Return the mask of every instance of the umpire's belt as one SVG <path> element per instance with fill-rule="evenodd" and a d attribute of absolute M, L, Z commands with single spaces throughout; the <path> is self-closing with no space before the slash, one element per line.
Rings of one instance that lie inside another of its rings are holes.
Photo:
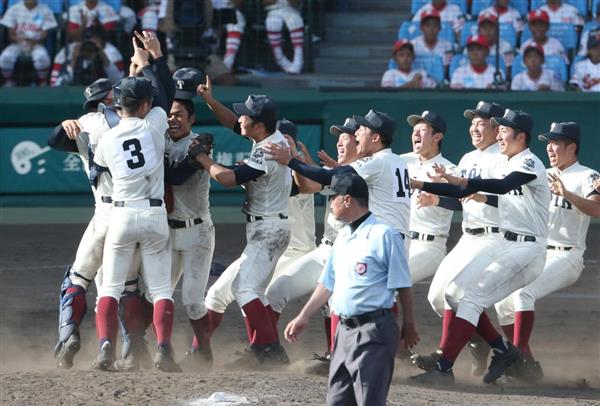
<path fill-rule="evenodd" d="M 181 220 L 169 219 L 168 222 L 169 227 L 176 229 L 193 227 L 194 226 L 203 223 L 203 221 L 200 217 L 195 219 Z"/>
<path fill-rule="evenodd" d="M 547 249 L 552 250 L 565 251 L 569 251 L 574 247 L 566 246 L 559 246 L 547 245 Z"/>
<path fill-rule="evenodd" d="M 110 196 L 101 196 L 101 201 L 104 203 L 112 204 L 113 200 L 112 202 L 112 197 Z"/>
<path fill-rule="evenodd" d="M 354 328 L 375 320 L 390 313 L 390 309 L 380 309 L 373 311 L 356 316 L 352 317 L 344 318 L 340 318 L 340 323 L 350 328 Z"/>
<path fill-rule="evenodd" d="M 410 239 L 413 240 L 432 241 L 436 240 L 435 239 L 435 236 L 417 232 L 411 231 L 410 230 L 409 234 Z"/>
<path fill-rule="evenodd" d="M 246 221 L 248 222 L 252 222 L 265 220 L 270 219 L 288 219 L 288 216 L 284 215 L 280 213 L 281 214 L 270 216 L 258 216 L 246 215 Z"/>
<path fill-rule="evenodd" d="M 487 226 L 486 227 L 474 228 L 465 228 L 464 231 L 466 234 L 473 235 L 477 235 L 487 233 L 489 234 L 494 233 L 499 233 L 499 227 L 495 227 Z"/>
<path fill-rule="evenodd" d="M 113 201 L 113 205 L 116 207 L 126 207 L 139 208 L 156 207 L 160 207 L 163 203 L 162 199 L 141 199 L 143 200 L 120 201 Z"/>
<path fill-rule="evenodd" d="M 523 235 L 519 234 L 508 231 L 507 230 L 504 234 L 504 238 L 507 240 L 511 241 L 526 242 L 535 242 L 536 240 L 535 236 Z"/>

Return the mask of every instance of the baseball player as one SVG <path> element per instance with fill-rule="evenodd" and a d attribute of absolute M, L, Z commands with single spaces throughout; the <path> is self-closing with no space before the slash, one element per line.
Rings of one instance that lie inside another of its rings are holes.
<path fill-rule="evenodd" d="M 591 30 L 588 35 L 588 57 L 585 59 L 575 63 L 574 71 L 570 80 L 570 84 L 574 86 L 579 90 L 585 92 L 596 92 L 600 91 L 600 27 L 599 29 Z"/>
<path fill-rule="evenodd" d="M 550 22 L 550 18 L 547 12 L 541 9 L 538 9 L 530 12 L 528 16 L 528 22 L 532 37 L 525 41 L 521 45 L 521 53 L 524 55 L 526 49 L 530 46 L 539 45 L 543 47 L 544 55 L 561 55 L 567 64 L 568 60 L 567 54 L 561 42 L 555 38 L 547 36 L 547 33 L 549 29 Z"/>
<path fill-rule="evenodd" d="M 441 30 L 441 17 L 439 12 L 435 9 L 431 9 L 422 13 L 420 20 L 420 27 L 422 34 L 410 41 L 413 45 L 416 55 L 436 55 L 441 56 L 445 67 L 449 66 L 453 53 L 453 46 L 451 42 L 447 40 L 438 38 Z"/>
<path fill-rule="evenodd" d="M 246 199 L 243 209 L 247 222 L 246 230 L 247 244 L 240 258 L 230 265 L 208 291 L 205 300 L 208 313 L 201 320 L 204 327 L 206 340 L 204 344 L 208 347 L 210 338 L 222 320 L 226 307 L 235 300 L 241 308 L 250 325 L 253 335 L 246 351 L 232 366 L 253 366 L 289 363 L 288 358 L 278 338 L 275 315 L 267 304 L 265 291 L 277 262 L 285 250 L 290 240 L 290 226 L 288 220 L 288 202 L 292 185 L 289 169 L 266 157 L 264 146 L 271 141 L 289 148 L 287 140 L 276 128 L 276 104 L 267 96 L 250 95 L 245 103 L 237 103 L 233 105 L 235 113 L 228 109 L 212 97 L 210 81 L 207 77 L 206 85 L 200 85 L 199 92 L 222 124 L 254 142 L 248 159 L 230 169 L 217 164 L 204 151 L 201 144 L 192 144 L 189 154 L 217 181 L 227 187 L 242 185 L 246 191 Z"/>
<path fill-rule="evenodd" d="M 232 70 L 236 56 L 240 46 L 246 23 L 245 18 L 239 9 L 243 5 L 243 0 L 212 0 L 214 10 L 222 10 L 231 9 L 235 10 L 236 23 L 229 23 L 225 25 L 226 33 L 225 55 L 223 57 L 223 62 L 228 69 Z"/>
<path fill-rule="evenodd" d="M 419 9 L 415 14 L 412 19 L 413 22 L 420 22 L 424 13 L 434 10 L 439 13 L 442 23 L 450 23 L 455 33 L 460 33 L 460 32 L 464 26 L 465 19 L 462 11 L 458 5 L 450 3 L 446 0 L 432 0 L 431 3 L 426 4 Z"/>
<path fill-rule="evenodd" d="M 98 24 L 102 25 L 105 30 L 110 31 L 116 30 L 120 17 L 111 6 L 100 0 L 84 0 L 74 5 L 70 6 L 67 15 L 64 16 L 67 23 L 67 33 L 70 39 L 74 41 L 82 41 L 83 35 L 87 28 Z"/>
<path fill-rule="evenodd" d="M 518 34 L 523 30 L 523 21 L 521 16 L 518 10 L 509 6 L 509 0 L 495 0 L 493 5 L 481 11 L 479 15 L 486 14 L 491 14 L 497 16 L 497 21 L 500 23 L 511 23 Z"/>
<path fill-rule="evenodd" d="M 49 30 L 58 27 L 54 15 L 47 5 L 39 4 L 37 0 L 24 0 L 10 7 L 4 15 L 0 23 L 8 28 L 11 44 L 6 47 L 0 55 L 0 68 L 7 87 L 16 85 L 13 79 L 14 66 L 17 59 L 22 54 L 31 56 L 37 76 L 37 84 L 41 86 L 45 85 L 48 78 L 50 63 L 50 58 L 44 45 Z"/>
<path fill-rule="evenodd" d="M 494 13 L 489 12 L 485 13 L 481 13 L 477 19 L 478 27 L 477 33 L 485 37 L 490 45 L 490 55 L 495 56 L 496 54 L 496 45 L 499 49 L 499 53 L 502 57 L 507 68 L 511 66 L 514 58 L 514 50 L 508 41 L 498 37 L 498 16 Z"/>
<path fill-rule="evenodd" d="M 511 83 L 511 90 L 544 91 L 550 90 L 555 91 L 564 91 L 564 84 L 556 75 L 554 71 L 544 68 L 543 66 L 545 59 L 543 46 L 531 44 L 527 47 L 523 54 L 523 61 L 527 69 L 514 76 Z"/>
<path fill-rule="evenodd" d="M 561 0 L 547 0 L 545 4 L 538 9 L 548 13 L 551 23 L 570 23 L 576 26 L 584 26 L 584 21 L 583 17 L 579 15 L 578 9 L 573 5 L 565 3 Z"/>
<path fill-rule="evenodd" d="M 579 49 L 577 55 L 583 57 L 587 56 L 587 44 L 589 33 L 589 31 L 600 27 L 600 3 L 596 3 L 596 7 L 592 13 L 594 17 L 592 21 L 584 26 L 583 31 L 580 36 L 580 40 Z"/>
<path fill-rule="evenodd" d="M 407 40 L 399 40 L 395 42 L 393 50 L 393 56 L 398 68 L 386 70 L 383 75 L 381 81 L 381 87 L 412 88 L 433 88 L 437 86 L 436 81 L 430 77 L 424 69 L 419 68 L 417 69 L 413 68 L 413 64 L 415 56 L 415 50 L 413 44 Z"/>
<path fill-rule="evenodd" d="M 441 339 L 437 350 L 429 354 L 416 354 L 410 357 L 416 366 L 427 371 L 435 367 L 447 342 L 448 332 L 454 313 L 445 300 L 445 291 L 447 286 L 463 269 L 484 267 L 481 263 L 485 253 L 493 251 L 501 239 L 497 206 L 498 200 L 496 195 L 473 195 L 457 206 L 448 198 L 427 194 L 419 200 L 420 206 L 435 205 L 452 209 L 462 209 L 463 218 L 462 225 L 463 233 L 457 244 L 441 262 L 432 280 L 428 294 L 428 299 L 434 311 L 443 318 Z M 493 177 L 497 167 L 506 162 L 506 157 L 501 154 L 496 138 L 497 130 L 491 122 L 492 118 L 502 116 L 505 110 L 501 105 L 480 100 L 474 109 L 467 109 L 463 116 L 471 122 L 469 130 L 471 142 L 475 149 L 462 157 L 458 165 L 462 178 L 489 178 Z M 475 358 L 472 373 L 477 376 L 483 374 L 487 366 L 487 357 L 489 353 L 489 346 L 474 337 L 468 345 Z"/>
<path fill-rule="evenodd" d="M 413 378 L 418 382 L 433 384 L 454 382 L 452 367 L 459 353 L 479 327 L 478 333 L 489 343 L 494 352 L 489 368 L 483 379 L 484 383 L 493 383 L 512 365 L 518 361 L 520 354 L 518 349 L 504 339 L 488 321 L 484 332 L 481 325 L 484 309 L 506 298 L 513 292 L 533 282 L 543 271 L 548 224 L 548 205 L 550 194 L 545 172 L 541 166 L 541 161 L 527 148 L 534 122 L 527 113 L 507 109 L 503 117 L 491 119 L 499 126 L 498 140 L 501 152 L 508 157 L 507 163 L 499 168 L 495 179 L 461 178 L 446 174 L 441 167 L 435 172 L 449 183 L 410 182 L 414 187 L 433 193 L 458 197 L 464 197 L 478 191 L 501 195 L 499 199 L 500 224 L 504 232 L 504 238 L 496 249 L 483 255 L 481 268 L 466 268 L 447 285 L 445 296 L 448 303 L 456 313 L 449 327 L 447 343 L 434 369 Z"/>
<path fill-rule="evenodd" d="M 600 178 L 600 174 L 596 171 L 579 164 L 577 156 L 580 145 L 580 129 L 578 124 L 573 122 L 552 123 L 550 131 L 537 137 L 542 141 L 547 142 L 547 153 L 552 168 L 547 170 L 552 196 L 549 206 L 550 211 L 548 244 L 546 252 L 546 262 L 542 274 L 530 284 L 517 291 L 496 305 L 499 321 L 507 335 L 521 352 L 522 356 L 511 375 L 527 381 L 536 381 L 542 378 L 543 374 L 540 364 L 534 358 L 528 343 L 534 326 L 535 301 L 573 284 L 579 277 L 583 269 L 583 255 L 586 247 L 585 240 L 591 216 L 596 217 L 600 216 L 600 194 L 595 190 L 593 182 Z"/>
<path fill-rule="evenodd" d="M 467 39 L 467 50 L 469 63 L 456 69 L 452 75 L 450 86 L 454 89 L 480 89 L 491 88 L 494 83 L 495 68 L 486 62 L 490 46 L 487 38 L 481 35 L 473 35 Z"/>
<path fill-rule="evenodd" d="M 453 211 L 440 207 L 419 207 L 421 191 L 411 190 L 411 196 L 410 233 L 411 245 L 408 263 L 413 285 L 423 280 L 433 276 L 446 253 L 446 244 L 453 215 Z M 413 152 L 400 155 L 406 162 L 411 179 L 429 180 L 428 174 L 433 172 L 433 164 L 442 165 L 451 173 L 458 175 L 456 166 L 441 155 L 441 144 L 447 129 L 444 119 L 438 114 L 432 111 L 425 111 L 420 115 L 410 115 L 406 121 L 413 127 L 412 138 Z"/>
<path fill-rule="evenodd" d="M 287 73 L 298 74 L 302 71 L 303 63 L 304 27 L 304 23 L 302 17 L 297 9 L 299 2 L 298 0 L 262 0 L 267 12 L 265 23 L 268 37 L 274 57 L 278 65 Z M 294 52 L 292 62 L 284 55 L 282 48 L 282 30 L 284 23 L 288 29 Z"/>

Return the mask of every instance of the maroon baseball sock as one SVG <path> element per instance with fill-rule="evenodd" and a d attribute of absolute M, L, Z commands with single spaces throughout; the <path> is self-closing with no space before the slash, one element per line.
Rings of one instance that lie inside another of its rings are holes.
<path fill-rule="evenodd" d="M 153 318 L 154 305 L 150 302 L 144 297 L 142 299 L 142 303 L 144 310 L 144 324 L 145 328 L 146 328 L 152 324 Z"/>
<path fill-rule="evenodd" d="M 442 327 L 442 334 L 440 339 L 439 348 L 443 350 L 446 346 L 448 341 L 448 336 L 450 327 L 455 317 L 455 312 L 449 309 L 445 309 L 443 314 Z"/>
<path fill-rule="evenodd" d="M 277 337 L 277 341 L 279 341 L 278 328 L 278 321 L 280 317 L 280 314 L 274 311 L 270 305 L 267 305 L 266 308 L 269 314 L 270 319 L 272 324 L 272 327 Z"/>
<path fill-rule="evenodd" d="M 515 312 L 514 337 L 514 344 L 521 352 L 524 359 L 533 359 L 532 353 L 529 344 L 530 337 L 534 326 L 534 311 Z"/>
<path fill-rule="evenodd" d="M 218 328 L 222 321 L 224 316 L 224 313 L 219 313 L 215 311 L 208 309 L 207 315 L 209 323 L 209 338 L 211 338 L 215 330 Z"/>
<path fill-rule="evenodd" d="M 514 345 L 514 324 L 509 324 L 511 325 L 505 325 L 501 326 L 502 329 L 508 341 L 512 342 Z"/>
<path fill-rule="evenodd" d="M 194 332 L 194 339 L 192 343 L 192 348 L 197 349 L 202 348 L 207 349 L 210 345 L 209 317 L 206 315 L 198 320 L 188 319 L 191 325 Z"/>
<path fill-rule="evenodd" d="M 155 302 L 154 307 L 154 313 L 153 322 L 156 333 L 158 345 L 170 345 L 173 327 L 173 320 L 174 306 L 173 301 L 166 299 L 162 299 Z"/>
<path fill-rule="evenodd" d="M 261 301 L 257 298 L 248 303 L 242 307 L 252 326 L 255 330 L 255 338 L 252 344 L 263 345 L 278 342 L 277 335 L 273 328 L 271 317 L 268 311 Z"/>
<path fill-rule="evenodd" d="M 256 331 L 252 326 L 248 318 L 249 317 L 243 317 L 246 330 L 247 336 L 248 341 L 250 344 L 254 342 L 256 333 Z"/>
<path fill-rule="evenodd" d="M 340 317 L 339 316 L 334 314 L 335 313 L 331 313 L 331 335 L 330 352 L 333 352 L 334 348 L 335 340 L 335 336 L 338 325 L 340 321 Z"/>
<path fill-rule="evenodd" d="M 476 326 L 461 318 L 454 317 L 448 332 L 447 342 L 443 350 L 442 357 L 453 363 L 476 330 Z"/>
<path fill-rule="evenodd" d="M 486 342 L 490 343 L 498 339 L 500 334 L 495 328 L 487 315 L 485 311 L 481 313 L 476 330 L 477 334 L 479 334 Z"/>
<path fill-rule="evenodd" d="M 120 304 L 122 308 L 122 321 L 126 331 L 131 334 L 143 334 L 146 328 L 144 306 L 142 298 L 136 295 L 131 295 L 129 296 L 123 296 L 121 299 Z"/>
<path fill-rule="evenodd" d="M 323 317 L 324 327 L 326 338 L 326 348 L 327 348 L 326 352 L 330 352 L 332 339 L 331 324 L 331 318 L 329 317 Z"/>
<path fill-rule="evenodd" d="M 116 341 L 118 326 L 118 302 L 115 298 L 108 296 L 103 296 L 98 301 L 96 315 L 96 322 L 97 338 L 101 343 L 108 340 L 114 348 Z"/>
<path fill-rule="evenodd" d="M 84 288 L 76 285 L 71 286 L 65 292 L 65 296 L 69 296 L 72 295 L 72 299 L 71 306 L 72 310 L 71 321 L 73 321 L 78 328 L 85 313 L 86 309 L 86 300 L 85 293 L 86 293 Z"/>

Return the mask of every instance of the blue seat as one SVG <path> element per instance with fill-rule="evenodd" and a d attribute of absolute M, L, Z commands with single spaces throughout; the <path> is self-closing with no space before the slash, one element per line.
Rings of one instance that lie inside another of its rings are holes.
<path fill-rule="evenodd" d="M 552 70 L 561 81 L 566 82 L 568 79 L 568 73 L 567 66 L 564 60 L 561 56 L 555 55 L 545 56 L 545 62 L 543 67 L 547 69 Z M 517 54 L 513 61 L 512 68 L 512 73 L 513 77 L 527 69 L 523 62 L 523 57 L 521 54 Z"/>
<path fill-rule="evenodd" d="M 569 23 L 550 23 L 548 34 L 549 37 L 553 37 L 560 41 L 565 48 L 566 49 L 573 49 L 577 48 L 577 33 L 573 24 Z M 523 43 L 531 37 L 531 33 L 527 24 L 524 29 L 522 34 L 521 43 Z"/>
<path fill-rule="evenodd" d="M 577 8 L 578 11 L 581 16 L 586 17 L 588 13 L 588 0 L 564 0 L 564 2 L 573 6 Z M 544 5 L 547 2 L 544 0 L 531 0 L 531 10 L 535 10 Z M 595 10 L 594 8 L 591 10 Z"/>
<path fill-rule="evenodd" d="M 471 15 L 475 16 L 479 15 L 481 11 L 493 5 L 493 0 L 473 0 L 471 8 Z M 528 0 L 510 0 L 509 5 L 514 8 L 522 15 L 527 15 L 528 11 Z"/>
<path fill-rule="evenodd" d="M 465 65 L 469 63 L 468 57 L 462 54 L 454 55 L 451 61 L 449 71 L 450 78 L 452 78 L 453 73 L 457 68 Z M 505 77 L 506 67 L 503 58 L 499 58 L 500 69 Z M 489 65 L 495 65 L 495 56 L 488 56 L 486 60 Z"/>
<path fill-rule="evenodd" d="M 419 22 L 406 21 L 402 23 L 398 32 L 398 39 L 406 39 L 411 40 L 421 35 L 420 24 Z M 438 36 L 439 39 L 447 40 L 453 44 L 454 42 L 454 33 L 451 24 L 444 22 L 441 25 L 441 30 Z"/>
<path fill-rule="evenodd" d="M 101 0 L 99 1 L 103 1 L 113 8 L 116 12 L 117 14 L 120 12 L 122 1 L 120 0 Z M 83 0 L 71 0 L 70 2 L 70 6 L 78 4 Z M 54 0 L 57 1 L 61 1 L 59 0 Z"/>
<path fill-rule="evenodd" d="M 594 17 L 596 17 L 597 13 L 596 13 L 598 5 L 600 2 L 600 0 L 593 0 L 592 5 L 592 7 L 591 12 Z"/>
<path fill-rule="evenodd" d="M 444 80 L 444 71 L 443 60 L 441 56 L 437 55 L 417 55 L 413 63 L 413 69 L 422 69 L 426 71 L 435 81 L 439 83 Z M 397 65 L 394 59 L 390 58 L 388 65 L 388 69 L 397 69 Z"/>
<path fill-rule="evenodd" d="M 431 2 L 428 0 L 412 0 L 411 7 L 411 14 L 414 15 L 421 8 Z M 467 1 L 465 0 L 449 0 L 448 3 L 451 4 L 455 4 L 459 6 L 463 13 L 463 14 L 467 14 Z"/>
<path fill-rule="evenodd" d="M 500 23 L 500 35 L 501 39 L 506 40 L 513 48 L 516 46 L 517 36 L 514 27 L 511 23 Z M 469 36 L 476 34 L 478 26 L 476 21 L 466 21 L 461 33 L 460 44 L 461 47 L 465 47 Z"/>

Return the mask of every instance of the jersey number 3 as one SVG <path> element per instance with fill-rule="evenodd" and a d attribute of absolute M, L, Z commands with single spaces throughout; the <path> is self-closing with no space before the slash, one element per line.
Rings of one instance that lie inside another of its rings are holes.
<path fill-rule="evenodd" d="M 397 178 L 398 184 L 398 190 L 396 193 L 396 197 L 401 198 L 406 197 L 407 191 L 410 197 L 410 183 L 408 171 L 406 168 L 404 171 L 403 177 L 399 168 L 396 168 L 395 174 Z"/>
<path fill-rule="evenodd" d="M 132 158 L 126 161 L 127 165 L 130 169 L 134 169 L 138 168 L 143 167 L 145 163 L 145 159 L 143 153 L 142 155 L 142 150 L 141 145 L 139 140 L 134 138 L 135 139 L 130 139 L 123 142 L 122 146 L 124 151 L 130 152 Z"/>

